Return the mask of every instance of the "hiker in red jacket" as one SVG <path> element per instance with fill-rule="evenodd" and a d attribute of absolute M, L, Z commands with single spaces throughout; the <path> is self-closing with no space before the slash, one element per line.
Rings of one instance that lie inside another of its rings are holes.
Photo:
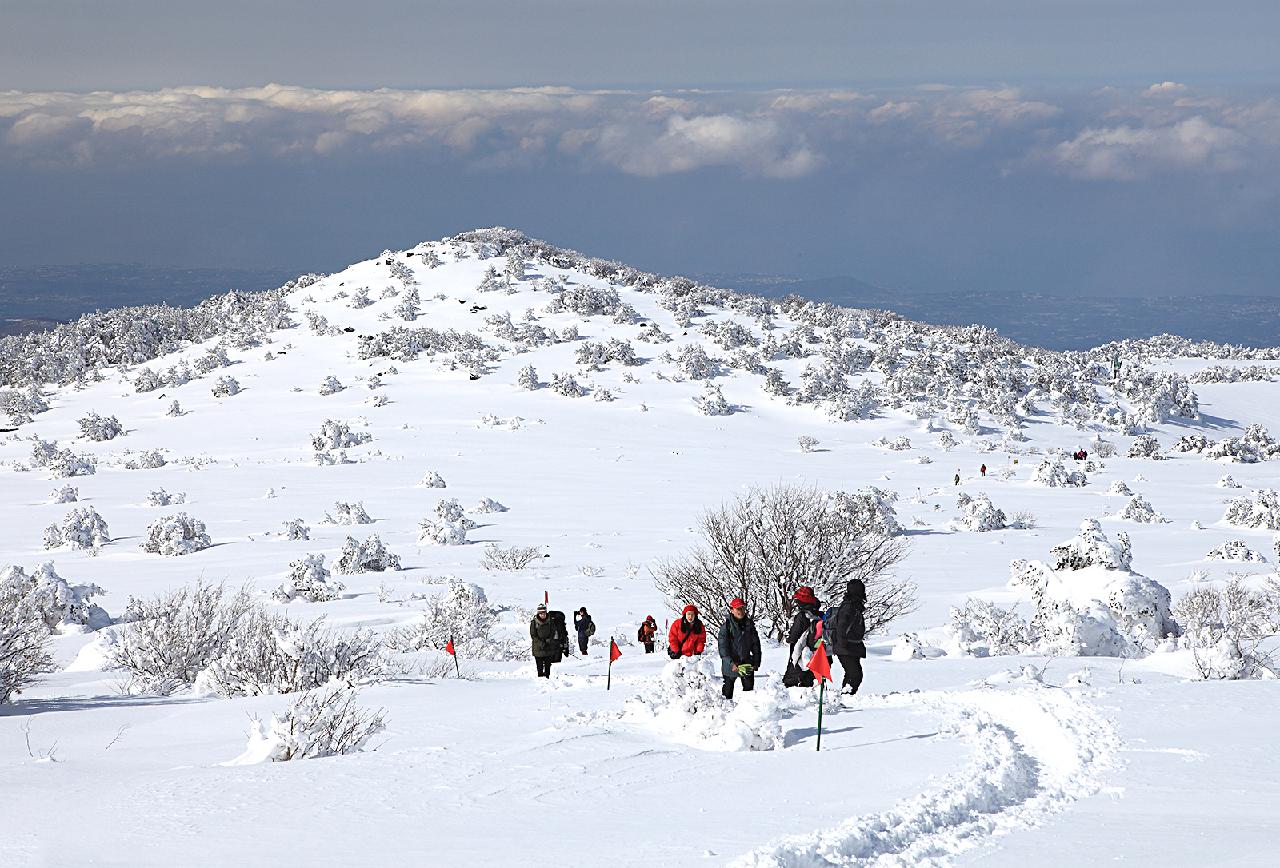
<path fill-rule="evenodd" d="M 981 465 L 980 470 L 981 476 L 984 477 L 986 476 L 987 468 L 985 463 Z"/>
<path fill-rule="evenodd" d="M 689 604 L 682 610 L 682 617 L 670 626 L 668 640 L 668 654 L 671 659 L 677 659 L 682 656 L 689 657 L 702 654 L 706 644 L 706 632 L 705 627 L 699 618 L 696 606 Z"/>

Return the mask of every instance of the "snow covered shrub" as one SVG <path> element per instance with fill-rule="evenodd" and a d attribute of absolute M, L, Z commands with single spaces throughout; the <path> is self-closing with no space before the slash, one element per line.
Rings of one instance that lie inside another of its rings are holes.
<path fill-rule="evenodd" d="M 1242 488 L 1241 484 L 1234 479 L 1229 473 L 1220 478 L 1217 483 L 1217 486 L 1222 488 L 1237 489 Z"/>
<path fill-rule="evenodd" d="M 673 360 L 680 373 L 688 379 L 699 380 L 711 379 L 720 373 L 719 364 L 709 356 L 700 344 L 687 344 L 677 349 L 672 355 Z"/>
<path fill-rule="evenodd" d="M 956 446 L 958 442 L 952 433 L 948 430 L 944 430 L 940 434 L 937 441 L 938 446 L 945 451 L 949 451 Z"/>
<path fill-rule="evenodd" d="M 795 590 L 803 584 L 812 587 L 824 604 L 840 602 L 849 579 L 862 579 L 867 587 L 866 627 L 873 632 L 916 608 L 915 585 L 891 577 L 890 570 L 906 553 L 903 538 L 887 534 L 867 520 L 868 514 L 879 516 L 874 495 L 852 495 L 843 492 L 829 493 L 800 486 L 782 485 L 768 489 L 752 488 L 729 503 L 706 511 L 697 522 L 703 543 L 687 555 L 662 561 L 654 568 L 659 587 L 670 599 L 696 605 L 712 628 L 718 628 L 726 600 L 739 596 L 747 602 L 763 632 L 781 639 L 793 616 Z"/>
<path fill-rule="evenodd" d="M 1178 600 L 1175 613 L 1183 629 L 1184 643 L 1192 649 L 1197 670 L 1202 679 L 1280 678 L 1280 662 L 1276 656 L 1275 638 L 1280 634 L 1280 585 L 1273 576 L 1259 589 L 1249 588 L 1240 577 L 1232 578 L 1222 589 L 1210 586 L 1197 587 Z"/>
<path fill-rule="evenodd" d="M 1013 608 L 1006 609 L 988 601 L 969 597 L 962 608 L 951 608 L 949 631 L 961 653 L 980 657 L 1000 655 L 1020 654 L 1029 649 L 1033 643 L 1028 624 Z"/>
<path fill-rule="evenodd" d="M 321 383 L 318 390 L 318 395 L 325 396 L 335 394 L 344 390 L 345 386 L 333 375 L 328 375 Z"/>
<path fill-rule="evenodd" d="M 1228 499 L 1226 503 L 1227 507 L 1223 520 L 1229 524 L 1251 528 L 1263 528 L 1275 531 L 1280 529 L 1280 497 L 1274 489 L 1259 489 L 1253 493 L 1252 501 L 1248 497 Z"/>
<path fill-rule="evenodd" d="M 1033 474 L 1032 482 L 1049 487 L 1082 487 L 1087 485 L 1087 477 L 1084 472 L 1073 470 L 1069 471 L 1060 455 L 1045 457 Z"/>
<path fill-rule="evenodd" d="M 494 544 L 485 545 L 484 554 L 479 565 L 484 569 L 491 571 L 517 571 L 523 569 L 531 563 L 542 558 L 542 552 L 540 547 L 533 546 L 525 547 L 516 546 L 501 548 Z"/>
<path fill-rule="evenodd" d="M 467 541 L 466 537 L 468 528 L 462 521 L 454 521 L 440 517 L 433 518 L 429 516 L 420 521 L 420 531 L 419 542 L 423 544 L 436 545 L 464 545 Z"/>
<path fill-rule="evenodd" d="M 791 389 L 790 385 L 783 377 L 780 371 L 774 368 L 767 368 L 764 374 L 765 378 L 761 388 L 768 394 L 778 397 L 788 397 L 791 393 Z"/>
<path fill-rule="evenodd" d="M 430 488 L 437 488 L 442 489 L 447 487 L 446 483 L 442 476 L 436 471 L 428 471 L 424 476 L 420 484 L 425 487 Z"/>
<path fill-rule="evenodd" d="M 38 593 L 27 576 L 19 569 L 11 568 L 0 572 L 0 706 L 9 701 L 11 697 L 37 681 L 39 676 L 54 670 L 54 661 L 49 651 L 50 631 L 37 600 Z"/>
<path fill-rule="evenodd" d="M 471 583 L 452 581 L 444 591 L 430 598 L 420 619 L 393 634 L 389 641 L 392 647 L 402 651 L 443 650 L 451 640 L 457 649 L 474 658 L 487 656 L 491 649 L 493 628 L 497 621 L 498 610 L 490 605 L 482 587 Z"/>
<path fill-rule="evenodd" d="M 1100 567 L 1107 570 L 1128 571 L 1131 567 L 1131 545 L 1128 535 L 1123 532 L 1117 533 L 1117 543 L 1112 543 L 1105 535 L 1098 520 L 1086 519 L 1081 525 L 1077 536 L 1050 549 L 1050 568 L 1056 571 L 1081 570 L 1091 567 Z"/>
<path fill-rule="evenodd" d="M 585 390 L 577 381 L 572 374 L 557 372 L 552 375 L 551 386 L 552 391 L 558 394 L 568 397 L 579 397 L 585 394 Z"/>
<path fill-rule="evenodd" d="M 349 575 L 364 572 L 378 572 L 390 570 L 399 570 L 401 566 L 401 559 L 387 550 L 377 534 L 373 534 L 363 542 L 357 542 L 353 537 L 347 537 L 341 554 L 335 565 L 336 572 Z"/>
<path fill-rule="evenodd" d="M 73 630 L 97 630 L 110 625 L 112 620 L 105 610 L 92 602 L 92 597 L 107 594 L 102 588 L 92 583 L 72 585 L 56 573 L 52 562 L 44 562 L 29 577 L 20 567 L 14 566 L 0 571 L 0 581 L 12 580 L 27 587 L 29 591 L 28 599 L 50 632 L 64 632 L 69 628 Z"/>
<path fill-rule="evenodd" d="M 1114 480 L 1106 492 L 1109 495 L 1131 497 L 1135 494 L 1123 480 Z"/>
<path fill-rule="evenodd" d="M 1143 458 L 1155 460 L 1163 459 L 1159 443 L 1153 435 L 1142 435 L 1134 439 L 1126 455 L 1130 458 Z"/>
<path fill-rule="evenodd" d="M 590 371 L 600 371 L 604 366 L 614 362 L 628 366 L 635 366 L 641 364 L 629 341 L 613 338 L 606 343 L 585 341 L 576 348 L 576 363 Z"/>
<path fill-rule="evenodd" d="M 835 395 L 824 402 L 825 410 L 828 417 L 837 421 L 853 421 L 873 418 L 881 404 L 881 392 L 872 382 L 863 382 L 846 393 Z"/>
<path fill-rule="evenodd" d="M 237 394 L 241 391 L 241 386 L 235 378 L 230 376 L 224 376 L 217 379 L 211 391 L 213 396 L 219 398 L 233 396 Z"/>
<path fill-rule="evenodd" d="M 50 503 L 59 504 L 78 502 L 78 488 L 68 485 L 53 490 L 50 495 Z"/>
<path fill-rule="evenodd" d="M 185 414 L 177 400 L 173 400 L 166 411 L 166 415 L 172 417 L 179 417 Z"/>
<path fill-rule="evenodd" d="M 558 313 L 566 310 L 571 311 L 584 319 L 594 315 L 613 315 L 622 303 L 616 290 L 608 286 L 589 286 L 581 284 L 566 285 L 546 306 L 547 313 Z"/>
<path fill-rule="evenodd" d="M 819 441 L 814 437 L 807 435 L 802 435 L 797 440 L 799 448 L 802 453 L 811 453 L 819 445 Z"/>
<path fill-rule="evenodd" d="M 1100 459 L 1106 459 L 1114 457 L 1116 453 L 1115 447 L 1112 442 L 1100 438 L 1096 438 L 1089 443 L 1088 452 Z"/>
<path fill-rule="evenodd" d="M 473 511 L 479 514 L 486 514 L 499 513 L 508 511 L 507 507 L 501 503 L 490 498 L 482 498 Z"/>
<path fill-rule="evenodd" d="M 169 556 L 178 556 L 190 554 L 207 548 L 212 544 L 204 523 L 182 512 L 175 515 L 162 517 L 154 522 L 148 527 L 146 537 L 141 547 L 144 551 Z"/>
<path fill-rule="evenodd" d="M 722 393 L 720 387 L 709 382 L 705 384 L 704 393 L 700 396 L 695 396 L 693 402 L 702 414 L 708 416 L 720 416 L 729 415 L 734 412 L 734 407 L 727 402 Z"/>
<path fill-rule="evenodd" d="M 185 493 L 181 492 L 174 494 L 170 494 L 165 489 L 162 488 L 149 492 L 147 499 L 147 506 L 160 507 L 175 505 L 179 505 L 185 503 Z"/>
<path fill-rule="evenodd" d="M 286 540 L 293 541 L 305 541 L 310 539 L 309 528 L 305 524 L 301 518 L 284 521 L 283 524 L 282 534 Z"/>
<path fill-rule="evenodd" d="M 1209 551 L 1205 556 L 1206 560 L 1216 560 L 1250 562 L 1263 562 L 1266 558 L 1249 548 L 1243 539 L 1232 539 Z"/>
<path fill-rule="evenodd" d="M 785 745 L 780 721 L 791 714 L 791 701 L 778 678 L 758 678 L 753 692 L 739 692 L 734 700 L 726 700 L 721 693 L 722 681 L 719 660 L 713 655 L 679 659 L 667 664 L 658 679 L 649 681 L 636 695 L 626 701 L 623 712 L 624 719 L 640 722 L 666 736 L 700 749 L 722 751 L 755 751 L 780 749 Z"/>
<path fill-rule="evenodd" d="M 301 599 L 311 602 L 321 602 L 337 599 L 346 586 L 339 582 L 331 580 L 331 573 L 324 565 L 324 554 L 309 554 L 290 564 L 290 572 L 284 583 L 272 595 L 278 602 L 289 602 L 295 599 Z"/>
<path fill-rule="evenodd" d="M 93 412 L 77 420 L 83 436 L 89 440 L 98 441 L 106 441 L 114 439 L 124 433 L 124 428 L 115 416 L 101 416 Z"/>
<path fill-rule="evenodd" d="M 362 502 L 355 502 L 351 503 L 335 501 L 333 514 L 326 513 L 321 523 L 340 525 L 362 525 L 375 523 L 364 509 Z"/>
<path fill-rule="evenodd" d="M 985 493 L 979 493 L 961 506 L 961 513 L 952 524 L 953 530 L 965 530 L 977 532 L 986 532 L 1005 529 L 1008 525 L 1005 513 L 996 507 Z"/>
<path fill-rule="evenodd" d="M 72 549 L 96 551 L 111 540 L 107 524 L 92 506 L 74 509 L 66 515 L 61 523 L 48 526 L 44 532 L 44 548 L 49 549 L 64 547 Z"/>
<path fill-rule="evenodd" d="M 256 719 L 252 722 L 246 751 L 235 763 L 278 762 L 345 755 L 362 751 L 370 739 L 385 729 L 385 710 L 364 711 L 355 704 L 357 692 L 346 684 L 335 682 L 300 695 L 282 716 L 273 716 L 268 725 Z"/>
<path fill-rule="evenodd" d="M 906 451 L 912 448 L 909 438 L 905 436 L 901 436 L 891 439 L 886 437 L 882 437 L 872 442 L 871 445 L 890 451 Z"/>
<path fill-rule="evenodd" d="M 319 433 L 312 436 L 312 446 L 317 452 L 329 450 L 338 450 L 353 447 L 368 442 L 372 439 L 371 435 L 365 432 L 354 432 L 347 423 L 328 419 L 322 423 Z"/>
<path fill-rule="evenodd" d="M 383 644 L 369 630 L 337 631 L 328 628 L 321 617 L 305 624 L 252 607 L 232 628 L 219 654 L 196 677 L 195 685 L 197 692 L 227 697 L 304 692 L 337 680 L 352 684 L 374 682 L 387 677 L 390 667 Z"/>
<path fill-rule="evenodd" d="M 522 389 L 531 391 L 538 389 L 542 385 L 538 379 L 537 371 L 534 366 L 530 364 L 520 369 L 517 379 L 517 385 Z"/>
<path fill-rule="evenodd" d="M 372 305 L 373 301 L 370 297 L 368 287 L 359 287 L 351 292 L 349 299 L 349 306 L 353 309 L 361 309 Z"/>
<path fill-rule="evenodd" d="M 147 600 L 130 599 L 123 621 L 129 622 L 117 634 L 115 643 L 109 647 L 109 665 L 130 671 L 128 688 L 131 692 L 168 694 L 195 681 L 197 674 L 221 654 L 231 633 L 238 622 L 251 608 L 251 599 L 247 589 L 228 595 L 223 585 L 194 584 Z"/>
<path fill-rule="evenodd" d="M 162 452 L 158 449 L 151 449 L 138 453 L 137 456 L 126 461 L 125 468 L 129 470 L 150 469 L 157 469 L 166 465 L 167 461 Z"/>
<path fill-rule="evenodd" d="M 1168 519 L 1154 509 L 1146 499 L 1140 495 L 1134 495 L 1116 517 L 1124 520 L 1128 520 L 1140 523 L 1169 523 Z"/>
<path fill-rule="evenodd" d="M 46 466 L 52 477 L 56 479 L 93 475 L 96 473 L 96 458 L 86 455 L 78 455 L 69 449 L 58 449 L 57 444 L 38 440 L 32 455 L 32 466 Z"/>
<path fill-rule="evenodd" d="M 1197 432 L 1189 435 L 1185 435 L 1179 438 L 1170 448 L 1170 452 L 1181 453 L 1200 453 L 1209 448 L 1213 445 L 1213 441 L 1207 439 L 1204 435 Z"/>
<path fill-rule="evenodd" d="M 393 312 L 403 320 L 409 322 L 415 321 L 421 312 L 421 302 L 419 293 L 416 287 L 410 287 L 405 293 L 401 301 L 393 308 Z"/>

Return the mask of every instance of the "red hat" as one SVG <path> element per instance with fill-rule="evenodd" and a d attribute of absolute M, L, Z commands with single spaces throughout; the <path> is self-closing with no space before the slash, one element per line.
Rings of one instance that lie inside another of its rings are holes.
<path fill-rule="evenodd" d="M 729 605 L 731 609 L 745 609 L 746 607 L 744 601 L 740 598 L 736 597 L 730 601 Z"/>
<path fill-rule="evenodd" d="M 794 594 L 793 599 L 801 603 L 816 603 L 817 599 L 812 589 L 807 586 L 800 586 Z"/>
<path fill-rule="evenodd" d="M 691 613 L 698 615 L 698 610 L 696 606 L 692 604 L 687 604 L 682 611 L 682 616 Z"/>

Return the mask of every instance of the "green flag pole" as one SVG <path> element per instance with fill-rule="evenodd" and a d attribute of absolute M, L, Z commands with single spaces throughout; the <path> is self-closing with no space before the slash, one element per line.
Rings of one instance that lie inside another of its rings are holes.
<path fill-rule="evenodd" d="M 608 666 L 607 677 L 607 682 L 606 689 L 609 690 L 611 689 L 611 677 L 612 661 L 611 659 Z"/>
<path fill-rule="evenodd" d="M 818 714 L 818 722 L 817 745 L 816 750 L 820 751 L 822 730 L 822 722 L 825 688 L 825 679 L 820 678 L 820 694 Z"/>

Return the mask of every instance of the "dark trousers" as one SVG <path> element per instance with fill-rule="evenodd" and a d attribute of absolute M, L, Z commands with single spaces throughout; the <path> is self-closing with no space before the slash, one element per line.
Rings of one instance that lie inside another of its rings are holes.
<path fill-rule="evenodd" d="M 587 655 L 589 636 L 585 633 L 579 633 L 578 638 L 580 650 L 583 655 Z"/>
<path fill-rule="evenodd" d="M 740 678 L 742 682 L 742 690 L 751 692 L 754 688 L 754 674 L 738 676 L 736 675 L 724 677 L 723 681 L 722 694 L 727 699 L 732 699 L 734 691 L 734 681 Z"/>
<path fill-rule="evenodd" d="M 806 687 L 812 687 L 815 682 L 813 672 L 805 668 L 800 668 L 793 662 L 789 661 L 786 669 L 784 673 L 783 684 L 787 687 L 793 687 L 797 686 Z"/>
<path fill-rule="evenodd" d="M 851 687 L 854 694 L 856 694 L 863 680 L 862 658 L 857 655 L 842 654 L 837 656 L 843 669 L 843 685 Z"/>
<path fill-rule="evenodd" d="M 645 654 L 654 653 L 655 649 L 655 644 L 653 641 L 644 642 Z"/>
<path fill-rule="evenodd" d="M 534 657 L 537 671 L 537 677 L 549 678 L 552 664 L 552 659 L 549 657 Z"/>

